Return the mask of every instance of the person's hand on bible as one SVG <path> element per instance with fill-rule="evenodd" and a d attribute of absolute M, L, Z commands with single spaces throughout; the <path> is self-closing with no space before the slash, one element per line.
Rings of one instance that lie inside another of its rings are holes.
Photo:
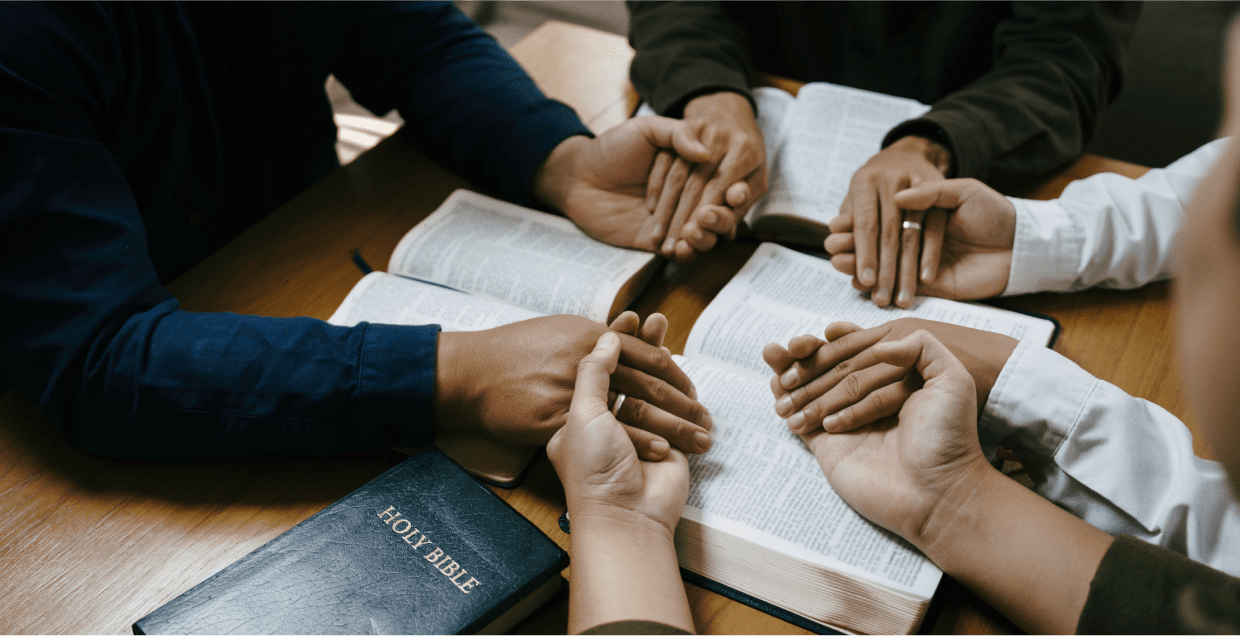
<path fill-rule="evenodd" d="M 548 205 L 563 212 L 589 235 L 608 244 L 657 252 L 667 232 L 667 219 L 660 218 L 646 203 L 649 176 L 661 151 L 667 151 L 694 163 L 711 161 L 711 151 L 699 140 L 700 126 L 684 121 L 661 117 L 641 117 L 631 119 L 593 139 L 583 136 L 571 136 L 554 148 L 535 175 L 534 190 L 537 197 Z"/>
<path fill-rule="evenodd" d="M 710 250 L 720 238 L 733 239 L 737 226 L 752 204 L 767 191 L 767 164 L 763 135 L 757 124 L 752 106 L 747 98 L 734 92 L 721 92 L 697 97 L 687 103 L 684 110 L 684 120 L 699 128 L 699 137 L 711 151 L 711 160 L 695 164 L 666 151 L 660 153 L 650 173 L 646 204 L 668 229 L 659 252 L 679 262 L 689 261 L 696 253 Z"/>
<path fill-rule="evenodd" d="M 998 296 L 1006 288 L 1011 267 L 1016 224 L 1016 210 L 1010 200 L 974 178 L 930 181 L 895 194 L 894 203 L 907 214 L 925 214 L 925 240 L 921 254 L 922 273 L 918 290 L 923 294 L 953 299 L 977 299 Z M 824 242 L 833 266 L 841 272 L 855 276 L 860 258 L 856 246 L 857 238 L 853 217 L 842 215 L 828 223 L 832 233 Z M 854 287 L 865 288 L 854 280 Z M 945 217 L 945 229 L 939 222 Z"/>
<path fill-rule="evenodd" d="M 794 337 L 786 347 L 772 343 L 764 347 L 763 358 L 775 373 L 770 382 L 776 401 L 775 411 L 787 421 L 791 432 L 802 434 L 821 429 L 834 433 L 851 431 L 899 412 L 905 403 L 920 387 L 921 378 L 906 367 L 885 363 L 876 353 L 884 344 L 903 339 L 918 331 L 930 332 L 969 373 L 976 392 L 975 403 L 980 410 L 1019 341 L 1005 335 L 922 319 L 904 318 L 869 329 L 846 322 L 834 322 L 825 329 L 825 340 L 809 335 Z"/>
<path fill-rule="evenodd" d="M 659 461 L 642 461 L 633 439 L 614 415 L 610 400 L 623 357 L 621 335 L 612 330 L 599 337 L 592 351 L 577 364 L 576 383 L 566 424 L 549 441 L 546 452 L 563 485 L 572 532 L 573 584 L 570 588 L 569 633 L 577 633 L 596 626 L 619 621 L 650 621 L 691 631 L 693 624 L 679 573 L 673 536 L 687 499 L 689 483 L 688 465 L 685 455 L 673 448 Z M 635 317 L 622 316 L 613 327 L 634 327 Z"/>
<path fill-rule="evenodd" d="M 927 138 L 910 135 L 896 141 L 875 155 L 854 174 L 838 216 L 828 226 L 832 234 L 848 230 L 851 234 L 851 249 L 855 254 L 854 285 L 857 289 L 870 292 L 872 301 L 879 306 L 895 305 L 904 308 L 909 307 L 917 290 L 919 275 L 923 283 L 934 280 L 922 254 L 936 254 L 942 241 L 945 212 L 941 210 L 902 210 L 896 200 L 897 193 L 908 188 L 944 179 L 952 165 L 951 150 Z M 824 248 L 831 252 L 830 235 Z"/>
<path fill-rule="evenodd" d="M 579 361 L 590 352 L 600 335 L 610 330 L 606 326 L 581 317 L 560 315 L 532 319 L 486 330 L 466 332 L 442 332 L 439 337 L 435 399 L 436 420 L 440 429 L 479 434 L 516 446 L 544 445 L 566 423 Z M 644 459 L 659 459 L 667 455 L 671 446 L 686 452 L 701 453 L 710 447 L 711 416 L 698 401 L 691 381 L 672 360 L 669 352 L 660 346 L 667 322 L 661 314 L 653 314 L 642 329 L 635 328 L 636 317 L 620 316 L 614 326 L 630 333 L 620 334 L 620 362 L 610 381 L 618 417 Z"/>

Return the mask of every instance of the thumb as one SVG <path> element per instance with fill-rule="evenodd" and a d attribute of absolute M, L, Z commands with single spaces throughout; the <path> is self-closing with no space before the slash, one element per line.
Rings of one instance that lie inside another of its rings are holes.
<path fill-rule="evenodd" d="M 930 332 L 920 329 L 899 340 L 877 344 L 871 347 L 871 352 L 878 361 L 902 368 L 916 368 L 918 372 L 928 384 L 934 378 L 962 373 L 968 375 L 962 363 L 939 341 Z"/>
<path fill-rule="evenodd" d="M 907 210 L 923 211 L 935 207 L 954 209 L 958 208 L 980 187 L 987 187 L 975 179 L 952 179 L 950 180 L 936 180 L 923 183 L 915 187 L 903 190 L 895 195 L 894 201 L 899 208 Z"/>
<path fill-rule="evenodd" d="M 610 377 L 617 367 L 621 347 L 618 335 L 610 330 L 601 335 L 594 349 L 579 362 L 575 388 L 570 407 L 571 412 L 586 416 L 581 418 L 569 418 L 570 423 L 577 419 L 583 422 L 588 422 L 602 412 L 607 411 L 607 400 Z"/>
<path fill-rule="evenodd" d="M 708 149 L 698 138 L 703 122 L 690 122 L 658 116 L 648 116 L 633 119 L 639 130 L 652 145 L 661 148 L 671 148 L 681 157 L 690 162 L 697 163 L 708 161 L 711 155 Z"/>

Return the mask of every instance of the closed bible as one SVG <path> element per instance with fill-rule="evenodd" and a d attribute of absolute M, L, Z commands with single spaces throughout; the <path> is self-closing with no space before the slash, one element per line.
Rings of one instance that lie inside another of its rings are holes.
<path fill-rule="evenodd" d="M 494 633 L 503 632 L 555 594 L 564 585 L 560 573 L 568 564 L 568 555 L 544 534 L 438 450 L 429 449 L 415 455 L 134 623 L 135 634 L 189 633 L 314 634 L 345 633 Z"/>

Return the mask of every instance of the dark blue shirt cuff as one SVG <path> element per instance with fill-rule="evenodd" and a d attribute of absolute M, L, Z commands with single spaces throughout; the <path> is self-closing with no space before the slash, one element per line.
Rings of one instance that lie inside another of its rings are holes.
<path fill-rule="evenodd" d="M 507 130 L 497 145 L 501 165 L 507 165 L 509 170 L 497 172 L 498 185 L 502 193 L 509 199 L 521 205 L 532 206 L 537 204 L 534 193 L 534 177 L 554 148 L 569 137 L 576 135 L 594 136 L 582 123 L 573 110 L 563 103 L 551 99 L 528 105 L 527 112 L 518 114 L 517 122 Z"/>
<path fill-rule="evenodd" d="M 358 404 L 357 423 L 352 433 L 351 446 L 357 448 L 423 446 L 431 443 L 433 436 L 437 341 L 440 330 L 439 325 L 407 326 L 367 324 L 359 363 Z"/>

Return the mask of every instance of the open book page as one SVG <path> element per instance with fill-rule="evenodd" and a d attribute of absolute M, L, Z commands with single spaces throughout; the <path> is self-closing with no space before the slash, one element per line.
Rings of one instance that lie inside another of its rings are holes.
<path fill-rule="evenodd" d="M 364 321 L 369 323 L 404 325 L 440 324 L 444 331 L 470 331 L 487 329 L 541 316 L 538 312 L 399 276 L 373 271 L 358 282 L 328 321 L 333 325 L 352 326 Z"/>
<path fill-rule="evenodd" d="M 868 159 L 879 151 L 883 137 L 897 124 L 925 113 L 929 107 L 912 100 L 826 83 L 811 83 L 803 86 L 781 122 L 770 119 L 772 129 L 762 128 L 765 137 L 778 137 L 777 153 L 768 155 L 770 183 L 768 192 L 756 215 L 796 215 L 824 225 L 837 214 L 847 192 L 853 175 Z M 761 111 L 769 95 L 762 95 L 758 105 Z"/>
<path fill-rule="evenodd" d="M 766 87 L 755 88 L 753 93 L 757 108 L 756 120 L 763 137 L 767 160 L 768 180 L 768 192 L 773 189 L 775 182 L 774 162 L 779 155 L 781 146 L 785 138 L 782 133 L 784 123 L 788 112 L 795 102 L 795 98 L 789 93 L 781 89 Z M 752 206 L 744 219 L 752 227 L 760 210 L 764 209 L 765 196 Z"/>
<path fill-rule="evenodd" d="M 622 288 L 654 261 L 655 255 L 611 246 L 590 238 L 569 220 L 536 211 L 464 190 L 457 190 L 431 215 L 405 235 L 394 252 L 388 266 L 389 272 L 433 282 L 474 294 L 500 300 L 545 314 L 574 314 L 606 323 Z"/>
<path fill-rule="evenodd" d="M 921 600 L 931 598 L 942 572 L 903 539 L 869 522 L 852 510 L 831 488 L 816 461 L 801 439 L 790 432 L 774 410 L 774 400 L 766 381 L 676 355 L 676 360 L 694 383 L 703 404 L 709 408 L 715 421 L 712 447 L 706 454 L 690 456 L 690 492 L 683 517 L 801 560 L 875 582 Z M 770 581 L 788 588 L 791 581 Z"/>
<path fill-rule="evenodd" d="M 761 357 L 762 347 L 771 342 L 785 344 L 793 337 L 807 334 L 821 337 L 826 326 L 835 321 L 849 321 L 867 329 L 905 316 L 944 322 L 999 333 L 1043 346 L 1048 345 L 1055 325 L 1048 320 L 977 304 L 917 296 L 909 309 L 877 307 L 862 293 L 852 288 L 850 277 L 835 270 L 828 261 L 771 243 L 763 243 L 750 259 L 707 307 L 695 323 L 685 346 L 685 355 L 766 378 L 772 373 Z"/>

